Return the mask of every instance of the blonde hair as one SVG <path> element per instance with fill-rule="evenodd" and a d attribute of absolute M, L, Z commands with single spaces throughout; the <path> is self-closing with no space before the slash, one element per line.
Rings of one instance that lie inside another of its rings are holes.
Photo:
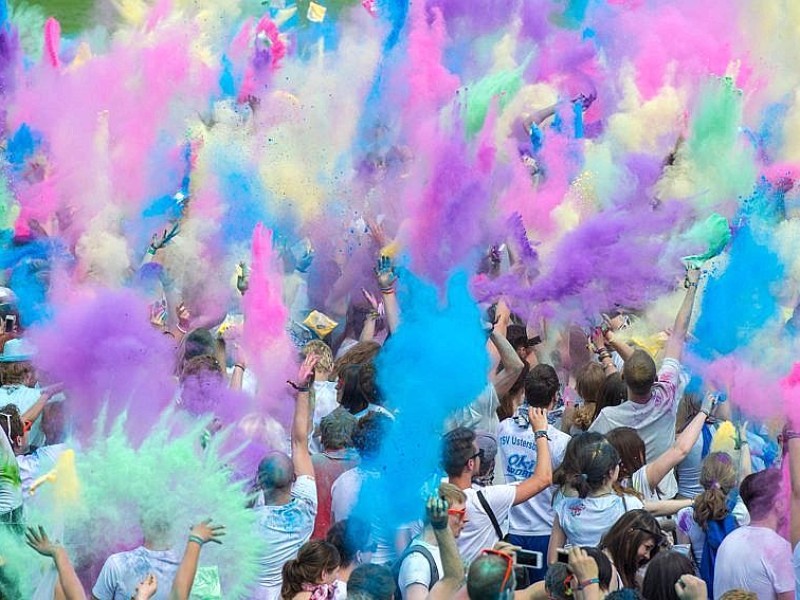
<path fill-rule="evenodd" d="M 583 400 L 584 404 L 576 409 L 574 413 L 573 420 L 574 425 L 584 431 L 588 430 L 595 417 L 596 411 L 597 403 L 603 390 L 603 386 L 606 378 L 602 366 L 594 362 L 589 362 L 582 367 L 577 374 L 576 385 L 576 390 L 578 394 Z"/>
<path fill-rule="evenodd" d="M 720 600 L 758 600 L 758 597 L 756 593 L 743 590 L 739 589 L 734 589 L 726 592 L 721 596 Z"/>
<path fill-rule="evenodd" d="M 442 482 L 439 487 L 439 495 L 447 501 L 450 506 L 458 504 L 466 504 L 466 494 L 456 486 L 446 482 Z"/>
<path fill-rule="evenodd" d="M 722 519 L 728 514 L 727 499 L 730 492 L 737 484 L 737 475 L 733 460 L 727 453 L 719 452 L 709 453 L 703 462 L 700 477 L 700 483 L 705 490 L 694 499 L 694 520 L 704 530 L 708 522 Z"/>
<path fill-rule="evenodd" d="M 303 355 L 306 356 L 312 354 L 318 357 L 317 368 L 325 371 L 332 372 L 334 365 L 334 361 L 331 349 L 326 343 L 320 340 L 311 340 L 303 347 Z"/>

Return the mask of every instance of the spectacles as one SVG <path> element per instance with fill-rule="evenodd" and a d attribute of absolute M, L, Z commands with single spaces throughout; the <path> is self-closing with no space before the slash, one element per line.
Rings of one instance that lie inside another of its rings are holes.
<path fill-rule="evenodd" d="M 506 570 L 499 592 L 501 592 L 505 590 L 508 583 L 513 572 L 514 558 L 509 554 L 504 552 L 491 549 L 485 549 L 481 551 L 483 555 L 490 555 L 502 557 L 506 562 Z"/>
<path fill-rule="evenodd" d="M 484 455 L 484 449 L 479 449 L 476 453 L 470 456 L 468 460 L 472 460 L 476 458 L 478 458 L 483 459 Z"/>
<path fill-rule="evenodd" d="M 26 433 L 30 431 L 32 427 L 33 423 L 33 422 L 27 419 L 23 419 L 22 421 L 23 427 L 23 431 Z"/>
<path fill-rule="evenodd" d="M 457 516 L 461 519 L 465 519 L 464 518 L 466 514 L 466 508 L 461 508 L 463 509 L 448 509 L 447 513 L 449 514 L 447 515 Z"/>

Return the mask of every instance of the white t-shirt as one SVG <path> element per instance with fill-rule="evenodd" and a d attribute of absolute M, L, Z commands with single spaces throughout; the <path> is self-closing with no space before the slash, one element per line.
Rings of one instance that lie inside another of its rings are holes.
<path fill-rule="evenodd" d="M 313 418 L 312 437 L 310 439 L 310 450 L 314 453 L 320 453 L 324 451 L 321 444 L 319 437 L 313 434 L 318 430 L 321 420 L 328 415 L 334 410 L 339 407 L 337 396 L 336 382 L 326 381 L 315 381 L 313 385 L 314 389 L 315 402 L 315 406 Z"/>
<path fill-rule="evenodd" d="M 565 533 L 568 545 L 587 546 L 598 546 L 602 537 L 616 522 L 627 511 L 644 508 L 642 502 L 635 496 L 630 495 L 620 496 L 616 494 L 608 494 L 603 496 L 582 498 L 576 497 L 568 497 L 558 494 L 556 498 L 554 509 L 562 529 Z"/>
<path fill-rule="evenodd" d="M 603 409 L 589 428 L 589 431 L 605 434 L 618 427 L 630 427 L 635 429 L 645 444 L 647 459 L 654 460 L 666 452 L 675 441 L 675 421 L 678 405 L 678 389 L 682 384 L 682 366 L 675 360 L 667 357 L 658 373 L 658 381 L 653 385 L 649 401 L 643 404 L 627 401 L 617 406 L 610 406 Z M 664 498 L 672 498 L 677 494 L 678 486 L 672 469 L 658 485 Z"/>
<path fill-rule="evenodd" d="M 800 543 L 795 546 L 793 557 L 793 563 L 795 576 L 795 580 L 796 590 L 800 588 Z"/>
<path fill-rule="evenodd" d="M 479 501 L 476 489 L 471 488 L 463 490 L 466 496 L 466 514 L 468 520 L 456 542 L 462 559 L 467 565 L 478 557 L 481 550 L 493 547 L 499 540 L 491 520 Z M 514 501 L 516 492 L 516 486 L 505 484 L 485 487 L 480 490 L 491 508 L 504 536 L 508 531 L 508 515 Z"/>
<path fill-rule="evenodd" d="M 699 566 L 701 562 L 706 538 L 706 534 L 702 528 L 698 525 L 694 519 L 694 511 L 693 507 L 687 507 L 678 512 L 676 518 L 676 523 L 677 529 L 689 538 L 695 562 Z M 749 513 L 741 499 L 738 499 L 733 509 L 732 513 L 739 527 L 748 525 L 750 521 Z"/>
<path fill-rule="evenodd" d="M 378 472 L 367 469 L 362 466 L 358 466 L 343 473 L 336 479 L 331 487 L 331 508 L 332 522 L 334 523 L 348 518 L 355 509 L 359 500 L 359 496 L 362 488 L 367 481 L 375 481 L 381 476 Z M 372 563 L 377 564 L 386 564 L 394 560 L 395 554 L 393 547 L 393 534 L 374 518 L 371 522 L 372 536 L 376 544 L 376 550 L 373 554 Z"/>
<path fill-rule="evenodd" d="M 393 414 L 382 406 L 370 403 L 366 408 L 359 412 L 352 415 L 358 420 L 370 413 L 375 412 L 383 415 L 388 417 L 393 420 L 395 418 Z"/>
<path fill-rule="evenodd" d="M 312 533 L 317 511 L 317 493 L 314 478 L 307 476 L 299 476 L 293 485 L 290 502 L 281 506 L 259 506 L 254 509 L 257 513 L 256 531 L 268 542 L 267 554 L 259 560 L 259 588 L 255 597 L 262 598 L 277 598 L 280 594 L 280 589 L 282 582 L 282 568 L 285 562 L 295 558 L 300 547 L 309 540 Z"/>
<path fill-rule="evenodd" d="M 789 542 L 772 530 L 764 527 L 744 526 L 730 533 L 723 541 L 718 550 L 715 564 L 714 595 L 717 600 L 726 592 L 733 589 L 743 589 L 757 594 L 759 600 L 768 600 L 776 598 L 777 593 L 795 592 L 795 575 L 792 568 L 792 551 Z"/>
<path fill-rule="evenodd" d="M 140 546 L 134 550 L 111 555 L 106 561 L 92 590 L 92 594 L 99 600 L 129 600 L 135 594 L 136 586 L 150 573 L 154 573 L 158 579 L 158 589 L 153 598 L 157 600 L 165 600 L 169 597 L 171 586 L 180 562 L 180 556 L 170 550 L 162 551 L 154 551 Z"/>
<path fill-rule="evenodd" d="M 521 428 L 511 418 L 501 421 L 498 432 L 498 444 L 499 462 L 502 466 L 504 476 L 508 483 L 523 481 L 533 475 L 537 462 L 537 453 L 535 437 L 531 427 Z M 554 517 L 552 501 L 557 486 L 552 486 L 527 501 L 511 508 L 509 530 L 511 534 L 527 536 L 545 536 L 551 533 Z M 550 425 L 547 429 L 549 440 L 548 444 L 552 469 L 555 470 L 562 462 L 567 445 L 572 437 Z"/>
<path fill-rule="evenodd" d="M 444 430 L 449 431 L 461 426 L 476 430 L 486 431 L 492 434 L 496 434 L 499 424 L 496 410 L 499 406 L 499 397 L 493 384 L 490 383 L 476 399 L 467 406 L 454 412 L 447 421 Z"/>
<path fill-rule="evenodd" d="M 38 388 L 29 387 L 21 385 L 0 386 L 0 406 L 4 406 L 8 404 L 14 404 L 18 409 L 21 416 L 27 411 L 38 401 L 42 394 L 42 390 Z M 33 423 L 28 435 L 28 443 L 33 446 L 41 446 L 46 442 L 45 437 L 41 430 L 41 415 Z"/>
<path fill-rule="evenodd" d="M 644 501 L 657 501 L 665 499 L 650 487 L 646 470 L 648 465 L 644 465 L 632 475 L 630 483 L 631 487 L 637 492 L 642 495 Z"/>
<path fill-rule="evenodd" d="M 31 486 L 36 479 L 50 472 L 55 466 L 58 459 L 67 448 L 67 444 L 56 444 L 37 448 L 33 453 L 22 455 L 16 457 L 19 468 L 23 497 L 27 497 Z"/>
<path fill-rule="evenodd" d="M 406 599 L 406 588 L 411 585 L 416 584 L 420 584 L 429 589 L 437 582 L 431 581 L 432 577 L 431 569 L 428 561 L 424 555 L 418 552 L 414 552 L 407 555 L 401 564 L 398 579 L 399 588 L 402 594 L 402 598 Z M 431 554 L 438 570 L 439 578 L 443 577 L 443 566 L 439 547 L 428 543 L 416 537 L 409 546 L 421 546 L 427 549 Z"/>

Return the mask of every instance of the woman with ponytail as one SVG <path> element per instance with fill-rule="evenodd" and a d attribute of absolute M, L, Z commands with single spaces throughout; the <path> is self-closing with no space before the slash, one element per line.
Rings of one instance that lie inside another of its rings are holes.
<path fill-rule="evenodd" d="M 690 543 L 693 556 L 707 585 L 713 585 L 713 565 L 717 548 L 726 535 L 735 528 L 749 524 L 749 515 L 738 494 L 738 478 L 733 459 L 727 453 L 716 452 L 708 455 L 703 462 L 700 477 L 700 482 L 704 491 L 695 498 L 693 506 L 680 511 L 677 516 L 677 528 L 678 542 L 683 544 Z"/>
<path fill-rule="evenodd" d="M 281 596 L 281 600 L 333 600 L 336 595 L 336 587 L 335 583 L 340 563 L 340 556 L 335 546 L 325 541 L 319 540 L 313 540 L 303 545 L 298 552 L 296 559 L 287 561 L 283 566 Z"/>
<path fill-rule="evenodd" d="M 563 462 L 554 475 L 554 481 L 560 488 L 554 502 L 555 517 L 548 550 L 548 561 L 550 565 L 557 559 L 557 549 L 566 545 L 597 546 L 605 532 L 627 511 L 645 508 L 637 496 L 618 492 L 616 486 L 619 474 L 620 455 L 602 434 L 589 432 L 573 437 L 568 444 Z"/>

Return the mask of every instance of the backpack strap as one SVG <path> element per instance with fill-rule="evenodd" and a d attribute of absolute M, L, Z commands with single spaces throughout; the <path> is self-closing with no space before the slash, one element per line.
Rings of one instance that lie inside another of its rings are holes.
<path fill-rule="evenodd" d="M 402 564 L 406 558 L 415 553 L 421 554 L 427 561 L 429 566 L 431 577 L 428 587 L 429 591 L 439 581 L 440 577 L 439 571 L 434 558 L 430 551 L 424 545 L 411 543 L 406 548 L 400 557 L 394 564 L 393 570 L 396 586 L 396 598 L 401 599 L 405 591 L 400 589 L 399 582 L 399 577 Z"/>
<path fill-rule="evenodd" d="M 504 536 L 503 535 L 502 530 L 491 507 L 481 489 L 477 491 L 477 496 L 480 503 L 490 520 L 494 528 L 496 534 L 499 540 L 502 540 Z"/>

